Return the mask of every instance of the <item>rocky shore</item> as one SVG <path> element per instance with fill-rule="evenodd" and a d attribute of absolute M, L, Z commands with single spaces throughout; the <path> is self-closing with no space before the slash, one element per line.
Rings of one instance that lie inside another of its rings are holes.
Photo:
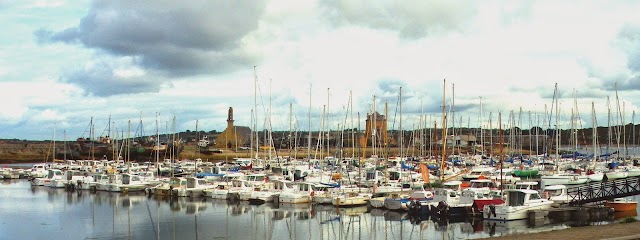
<path fill-rule="evenodd" d="M 37 141 L 15 140 L 0 140 L 0 164 L 13 163 L 20 163 L 41 162 L 47 159 L 52 159 L 52 145 L 50 141 Z"/>
<path fill-rule="evenodd" d="M 4 140 L 0 140 L 0 164 L 13 163 L 29 163 L 53 161 L 53 147 L 51 141 Z M 189 143 L 184 145 L 178 156 L 179 159 L 193 159 L 200 158 L 206 161 L 221 161 L 232 160 L 235 158 L 249 158 L 256 153 L 249 150 L 233 149 L 222 149 L 222 152 L 210 153 L 202 153 L 197 150 L 196 143 Z M 368 157 L 374 154 L 381 156 L 398 156 L 399 148 L 395 147 L 386 149 L 376 149 L 375 151 L 371 148 L 346 148 L 342 149 L 342 155 L 346 157 L 357 156 L 363 155 Z M 289 156 L 299 158 L 306 158 L 308 153 L 306 148 L 300 148 L 295 151 L 287 149 L 273 150 L 270 156 Z M 325 149 L 316 150 L 312 148 L 311 153 L 312 157 L 321 159 L 329 154 L 332 156 L 341 150 L 331 148 L 329 152 Z M 419 155 L 421 149 L 403 149 L 411 155 Z M 259 154 L 261 158 L 266 158 L 269 154 L 267 150 L 260 150 Z M 68 156 L 68 159 L 91 159 L 89 158 L 80 158 Z M 58 149 L 57 155 L 57 159 L 63 159 Z M 57 146 L 64 144 L 58 141 Z M 494 154 L 498 154 L 497 147 Z M 160 156 L 161 159 L 169 157 Z M 506 153 L 508 149 L 502 149 Z M 463 153 L 468 150 L 462 149 Z"/>

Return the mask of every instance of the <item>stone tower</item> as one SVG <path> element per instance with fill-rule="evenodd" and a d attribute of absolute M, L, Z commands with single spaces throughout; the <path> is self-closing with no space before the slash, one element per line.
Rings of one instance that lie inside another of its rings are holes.
<path fill-rule="evenodd" d="M 233 112 L 233 108 L 229 106 L 227 122 L 227 126 L 225 130 L 217 137 L 216 142 L 216 148 L 234 148 L 237 146 L 241 146 L 244 142 L 244 138 L 238 134 L 234 125 Z"/>
<path fill-rule="evenodd" d="M 373 146 L 375 140 L 375 146 L 384 146 L 388 139 L 387 126 L 387 120 L 385 116 L 378 113 L 379 112 L 375 112 L 371 114 L 368 114 L 366 119 L 365 134 L 360 140 L 360 146 Z"/>
<path fill-rule="evenodd" d="M 227 125 L 227 129 L 233 128 L 234 126 L 233 112 L 233 108 L 231 107 L 230 106 L 228 112 Z"/>

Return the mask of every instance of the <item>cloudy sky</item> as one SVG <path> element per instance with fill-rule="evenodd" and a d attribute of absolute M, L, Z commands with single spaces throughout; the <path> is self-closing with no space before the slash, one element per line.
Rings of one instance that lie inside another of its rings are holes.
<path fill-rule="evenodd" d="M 570 128 L 572 111 L 579 111 L 578 127 L 592 127 L 592 102 L 599 126 L 636 121 L 632 117 L 640 103 L 640 1 L 582 1 L 578 4 L 568 1 L 391 1 L 387 0 L 265 1 L 160 0 L 138 1 L 0 0 L 0 95 L 5 99 L 0 114 L 0 138 L 40 140 L 51 139 L 56 131 L 56 139 L 88 137 L 90 122 L 94 125 L 96 136 L 109 135 L 107 127 L 123 136 L 130 127 L 132 136 L 141 127 L 146 135 L 188 130 L 224 130 L 229 106 L 234 108 L 236 125 L 252 126 L 254 117 L 260 130 L 266 127 L 270 118 L 272 130 L 289 130 L 290 121 L 298 131 L 308 131 L 310 114 L 311 130 L 320 129 L 324 115 L 332 129 L 358 124 L 357 113 L 361 115 L 361 127 L 367 113 L 375 109 L 384 114 L 384 104 L 388 104 L 389 128 L 415 129 L 426 121 L 430 127 L 441 119 L 443 87 L 448 111 L 453 110 L 457 125 L 497 126 L 499 112 L 506 127 L 512 122 L 526 129 L 533 125 L 554 126 L 557 113 L 559 128 Z M 552 119 L 551 125 L 542 119 Z"/>

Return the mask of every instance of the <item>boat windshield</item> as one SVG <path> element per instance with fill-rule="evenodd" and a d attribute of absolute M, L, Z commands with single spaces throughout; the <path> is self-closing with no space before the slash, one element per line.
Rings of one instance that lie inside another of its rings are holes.
<path fill-rule="evenodd" d="M 526 195 L 524 192 L 509 192 L 508 195 L 508 205 L 511 206 L 524 206 L 525 199 Z"/>
<path fill-rule="evenodd" d="M 550 196 L 560 196 L 562 193 L 562 189 L 558 189 L 556 190 L 545 190 L 544 192 Z"/>

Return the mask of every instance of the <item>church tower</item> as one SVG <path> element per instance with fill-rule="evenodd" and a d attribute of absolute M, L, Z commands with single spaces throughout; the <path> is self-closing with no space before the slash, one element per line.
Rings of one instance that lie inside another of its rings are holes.
<path fill-rule="evenodd" d="M 234 126 L 233 112 L 233 108 L 231 107 L 230 106 L 228 112 L 227 125 L 227 129 L 232 129 Z"/>
<path fill-rule="evenodd" d="M 225 130 L 221 134 L 217 136 L 215 144 L 217 148 L 226 148 L 230 149 L 243 146 L 245 142 L 245 139 L 250 139 L 244 135 L 250 135 L 251 130 L 247 127 L 239 127 L 234 125 L 233 107 L 229 107 L 228 112 L 227 122 L 227 126 Z"/>

